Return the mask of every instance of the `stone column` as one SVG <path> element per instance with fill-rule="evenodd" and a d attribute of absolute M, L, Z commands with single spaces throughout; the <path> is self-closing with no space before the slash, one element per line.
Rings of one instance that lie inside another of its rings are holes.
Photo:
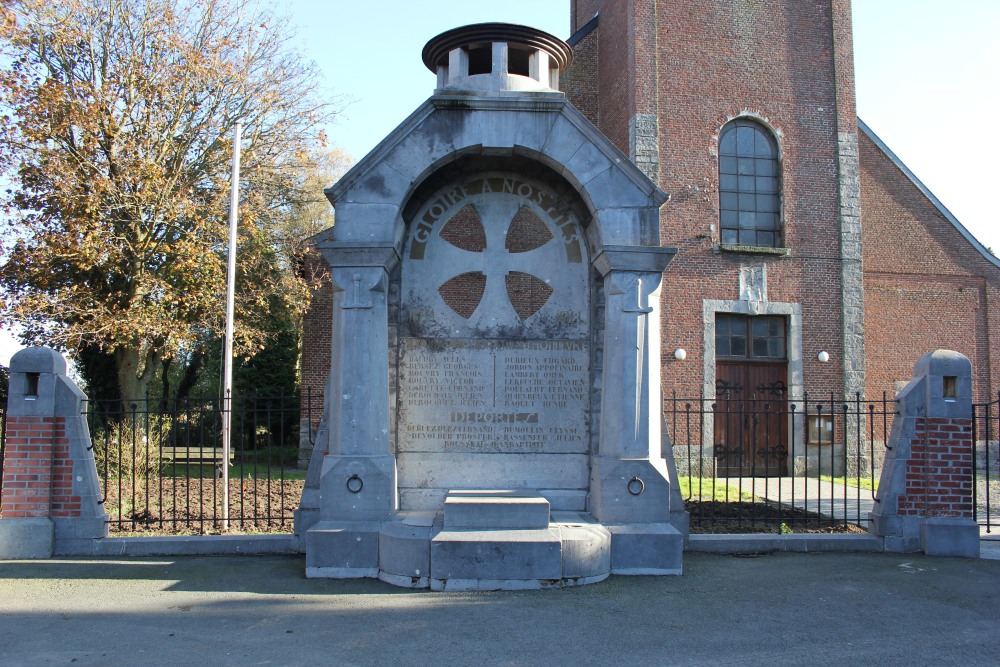
<path fill-rule="evenodd" d="M 590 510 L 601 522 L 669 522 L 671 480 L 661 447 L 662 425 L 659 294 L 662 273 L 675 251 L 667 248 L 635 246 L 613 246 L 604 248 L 594 259 L 594 265 L 604 278 L 606 300 L 599 449 L 592 462 Z"/>
<path fill-rule="evenodd" d="M 325 410 L 329 441 L 320 479 L 321 520 L 338 519 L 361 520 L 390 518 L 396 507 L 395 461 L 389 438 L 388 285 L 389 273 L 400 260 L 394 247 L 354 247 L 344 244 L 332 244 L 321 249 L 330 264 L 334 289 L 331 367 Z"/>
<path fill-rule="evenodd" d="M 376 577 L 378 569 L 378 537 L 381 522 L 391 519 L 398 505 L 395 461 L 389 437 L 388 290 L 390 272 L 400 260 L 395 246 L 364 246 L 340 242 L 319 247 L 330 266 L 334 290 L 330 375 L 325 392 L 325 427 L 319 433 L 309 477 L 318 476 L 317 512 L 311 511 L 310 488 L 304 492 L 302 508 L 297 516 L 297 529 L 305 529 L 306 572 L 308 577 Z"/>
<path fill-rule="evenodd" d="M 93 540 L 107 536 L 108 528 L 93 452 L 83 412 L 86 397 L 66 375 L 66 361 L 57 351 L 43 347 L 31 347 L 16 353 L 11 360 L 5 453 L 3 468 L 2 518 L 0 522 L 0 558 L 44 558 L 62 554 L 88 553 Z"/>
<path fill-rule="evenodd" d="M 902 552 L 924 551 L 927 555 L 979 557 L 979 529 L 972 517 L 976 491 L 973 486 L 974 447 L 972 441 L 972 395 L 971 362 L 961 354 L 946 350 L 937 350 L 922 357 L 915 365 L 913 380 L 898 394 L 899 412 L 895 419 L 871 519 L 871 532 L 883 538 L 885 551 Z"/>

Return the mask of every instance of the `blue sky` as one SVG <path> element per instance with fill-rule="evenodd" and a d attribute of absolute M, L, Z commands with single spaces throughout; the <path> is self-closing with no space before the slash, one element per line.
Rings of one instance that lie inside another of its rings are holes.
<path fill-rule="evenodd" d="M 1000 222 L 987 199 L 993 190 L 992 157 L 1000 155 L 1000 133 L 982 129 L 984 119 L 1000 106 L 1000 41 L 994 33 L 1000 24 L 1000 0 L 854 0 L 853 6 L 859 115 L 974 235 L 1000 253 Z M 507 0 L 503 2 L 376 0 L 362 2 L 285 0 L 301 30 L 303 50 L 320 65 L 333 89 L 354 99 L 341 123 L 330 131 L 332 140 L 360 159 L 431 94 L 436 79 L 421 63 L 420 53 L 425 41 L 445 30 L 472 22 L 495 21 L 526 23 L 566 39 L 569 35 L 569 0 Z"/>
<path fill-rule="evenodd" d="M 1000 156 L 1000 134 L 993 124 L 993 112 L 1000 107 L 1000 40 L 994 35 L 1000 23 L 1000 0 L 853 0 L 858 113 L 955 216 L 983 243 L 1000 253 L 1000 221 L 991 198 L 998 186 L 995 160 Z M 350 3 L 344 0 L 273 0 L 290 11 L 294 22 L 300 26 L 298 43 L 307 57 L 317 62 L 330 89 L 352 99 L 340 123 L 329 129 L 332 141 L 360 159 L 432 93 L 436 78 L 423 66 L 419 54 L 427 40 L 445 30 L 470 23 L 493 21 L 524 23 L 566 39 L 569 35 L 569 0 L 505 0 L 501 3 L 472 0 L 369 0 Z M 16 345 L 0 331 L 0 362 L 6 363 Z"/>

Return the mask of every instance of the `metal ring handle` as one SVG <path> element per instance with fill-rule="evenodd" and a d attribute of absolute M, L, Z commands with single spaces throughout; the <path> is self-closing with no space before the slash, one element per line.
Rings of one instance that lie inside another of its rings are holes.
<path fill-rule="evenodd" d="M 360 493 L 363 488 L 364 484 L 363 480 L 355 473 L 347 480 L 346 484 L 348 491 L 354 494 Z"/>
<path fill-rule="evenodd" d="M 634 476 L 627 484 L 627 490 L 631 495 L 636 496 L 640 495 L 644 490 L 644 481 L 637 476 Z"/>

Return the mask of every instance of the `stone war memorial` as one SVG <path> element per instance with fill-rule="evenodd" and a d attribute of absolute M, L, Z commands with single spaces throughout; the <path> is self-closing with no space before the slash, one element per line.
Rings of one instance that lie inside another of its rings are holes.
<path fill-rule="evenodd" d="M 435 94 L 326 193 L 336 209 L 335 240 L 320 244 L 334 283 L 333 339 L 325 408 L 296 522 L 309 577 L 375 577 L 400 585 L 445 590 L 536 587 L 600 581 L 611 574 L 680 574 L 687 523 L 661 421 L 659 291 L 662 273 L 675 251 L 659 246 L 659 208 L 668 198 L 558 92 L 559 75 L 572 58 L 567 44 L 535 29 L 505 24 L 479 24 L 444 32 L 426 45 L 422 60 L 438 76 Z"/>

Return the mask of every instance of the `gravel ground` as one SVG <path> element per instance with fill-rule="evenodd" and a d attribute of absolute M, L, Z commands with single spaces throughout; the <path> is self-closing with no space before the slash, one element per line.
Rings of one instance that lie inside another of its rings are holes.
<path fill-rule="evenodd" d="M 150 478 L 148 486 L 141 480 L 134 490 L 126 483 L 121 488 L 115 483 L 108 484 L 105 504 L 111 520 L 110 532 L 117 534 L 168 534 L 181 535 L 218 533 L 222 507 L 222 481 L 213 479 L 163 478 Z M 230 480 L 230 533 L 291 532 L 293 512 L 299 505 L 304 484 L 304 480 L 237 478 Z"/>

